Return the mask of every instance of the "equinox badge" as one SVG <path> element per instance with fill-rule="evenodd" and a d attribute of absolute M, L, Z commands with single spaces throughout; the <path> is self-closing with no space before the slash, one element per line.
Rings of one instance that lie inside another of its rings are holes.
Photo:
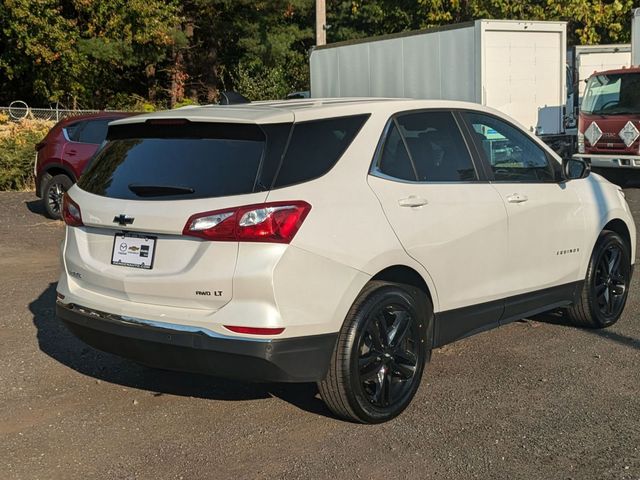
<path fill-rule="evenodd" d="M 118 223 L 119 225 L 124 226 L 132 224 L 134 222 L 134 218 L 133 217 L 129 217 L 123 214 L 122 214 L 115 216 L 113 220 L 114 223 Z"/>

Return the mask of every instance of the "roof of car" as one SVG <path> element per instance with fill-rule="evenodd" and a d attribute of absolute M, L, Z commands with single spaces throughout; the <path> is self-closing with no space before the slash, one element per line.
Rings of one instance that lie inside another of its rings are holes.
<path fill-rule="evenodd" d="M 595 72 L 595 70 L 592 75 L 598 74 L 599 75 L 612 75 L 616 74 L 635 73 L 640 73 L 640 66 L 631 66 L 633 67 L 628 67 L 608 70 L 604 71 L 599 71 Z"/>
<path fill-rule="evenodd" d="M 88 113 L 77 115 L 73 115 L 60 120 L 59 125 L 66 125 L 78 121 L 98 119 L 112 118 L 116 119 L 131 117 L 137 114 L 133 112 L 107 111 L 100 111 L 98 112 Z"/>
<path fill-rule="evenodd" d="M 111 123 L 117 125 L 140 123 L 155 119 L 185 119 L 196 122 L 258 123 L 263 124 L 310 120 L 335 116 L 340 116 L 381 111 L 394 111 L 427 108 L 462 108 L 485 109 L 479 105 L 465 102 L 434 100 L 424 100 L 389 98 L 313 98 L 305 99 L 274 101 L 263 101 L 244 104 L 192 106 L 140 115 Z"/>

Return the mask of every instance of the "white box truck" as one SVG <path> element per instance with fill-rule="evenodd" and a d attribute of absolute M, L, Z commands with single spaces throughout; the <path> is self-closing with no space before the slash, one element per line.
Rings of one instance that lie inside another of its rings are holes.
<path fill-rule="evenodd" d="M 493 20 L 477 20 L 472 22 L 436 28 L 331 44 L 313 49 L 310 57 L 311 97 L 400 97 L 470 101 L 493 107 L 512 116 L 528 129 L 535 132 L 562 154 L 570 154 L 572 142 L 565 132 L 564 113 L 567 93 L 566 84 L 566 22 Z"/>
<path fill-rule="evenodd" d="M 632 25 L 632 65 L 639 66 L 640 64 L 640 7 L 633 10 Z"/>

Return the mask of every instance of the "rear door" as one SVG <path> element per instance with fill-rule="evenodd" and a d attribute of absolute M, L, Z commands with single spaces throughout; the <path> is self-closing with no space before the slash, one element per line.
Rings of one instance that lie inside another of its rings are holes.
<path fill-rule="evenodd" d="M 397 115 L 389 123 L 369 179 L 369 184 L 377 196 L 391 225 L 408 254 L 422 264 L 434 280 L 441 309 L 436 335 L 436 344 L 446 343 L 467 333 L 496 324 L 502 313 L 502 298 L 505 292 L 505 273 L 507 261 L 507 215 L 500 195 L 485 179 L 474 163 L 453 113 L 449 111 L 423 111 Z"/>
<path fill-rule="evenodd" d="M 90 158 L 95 154 L 100 145 L 106 138 L 108 123 L 114 120 L 114 118 L 101 118 L 93 120 L 86 120 L 70 125 L 64 129 L 67 142 L 64 146 L 62 156 L 63 162 L 73 165 L 73 168 L 77 175 L 81 174 Z"/>
<path fill-rule="evenodd" d="M 266 156 L 266 136 L 258 125 L 218 124 L 192 124 L 185 122 L 172 125 L 129 124 L 117 127 L 107 145 L 102 149 L 80 181 L 68 194 L 80 206 L 84 227 L 68 229 L 65 258 L 67 271 L 79 287 L 101 295 L 143 303 L 214 310 L 231 300 L 238 245 L 235 241 L 210 241 L 183 235 L 183 229 L 193 214 L 264 202 L 268 192 L 259 186 L 258 178 Z M 282 130 L 286 137 L 287 127 Z"/>
<path fill-rule="evenodd" d="M 578 280 L 581 257 L 587 247 L 583 208 L 575 188 L 578 181 L 564 182 L 561 177 L 561 166 L 539 145 L 519 128 L 493 115 L 475 112 L 465 112 L 464 116 L 489 173 L 492 186 L 500 195 L 507 210 L 509 222 L 509 240 L 507 274 L 508 296 L 528 294 L 514 299 L 506 305 L 505 318 L 565 300 L 572 295 L 573 282 Z M 566 291 L 558 287 L 567 285 Z"/>

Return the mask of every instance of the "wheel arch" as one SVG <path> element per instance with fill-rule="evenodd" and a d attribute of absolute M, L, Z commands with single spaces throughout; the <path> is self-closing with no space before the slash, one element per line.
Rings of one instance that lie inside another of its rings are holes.
<path fill-rule="evenodd" d="M 622 237 L 626 244 L 629 250 L 630 254 L 633 250 L 633 246 L 631 242 L 631 235 L 630 231 L 625 222 L 622 219 L 616 218 L 611 220 L 603 227 L 603 231 L 606 230 L 612 231 L 618 234 Z"/>
<path fill-rule="evenodd" d="M 375 274 L 371 279 L 371 281 L 386 281 L 405 284 L 413 286 L 424 292 L 428 297 L 431 303 L 435 306 L 434 301 L 434 297 L 427 283 L 422 275 L 418 271 L 411 267 L 404 265 L 393 265 L 388 267 L 387 267 Z"/>
<path fill-rule="evenodd" d="M 67 176 L 75 183 L 78 181 L 75 175 L 72 170 L 65 166 L 61 164 L 56 164 L 48 167 L 43 171 L 52 176 L 63 174 Z"/>

